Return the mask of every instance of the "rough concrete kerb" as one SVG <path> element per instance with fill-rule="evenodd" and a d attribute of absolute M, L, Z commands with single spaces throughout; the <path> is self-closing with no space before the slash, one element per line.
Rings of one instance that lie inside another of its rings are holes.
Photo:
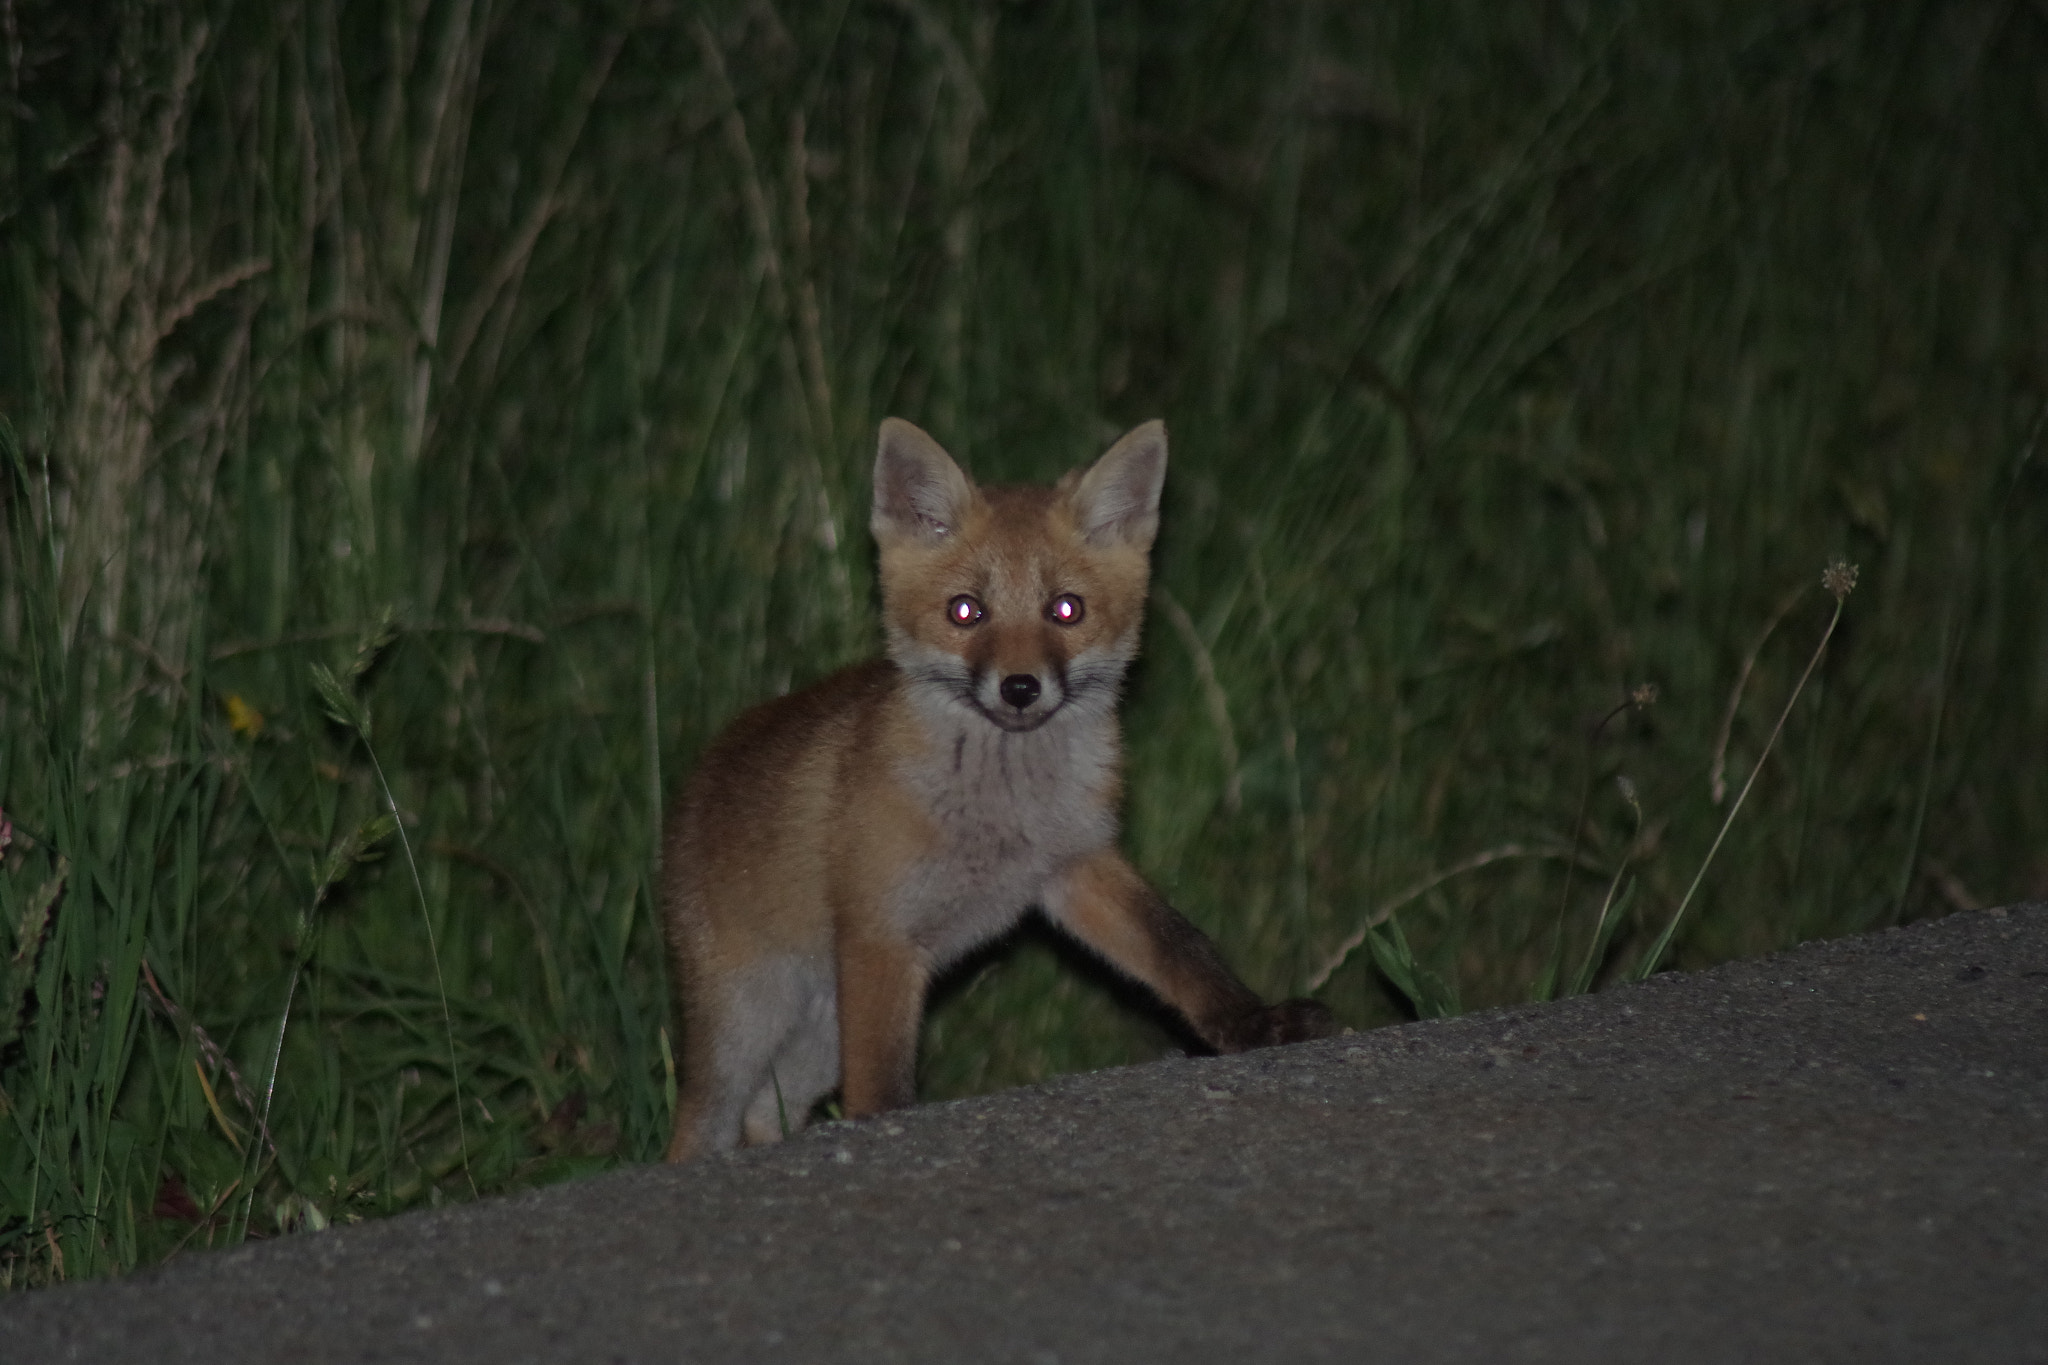
<path fill-rule="evenodd" d="M 153 1274 L 0 1300 L 0 1360 L 754 1360 L 1205 1360 L 1271 1356 L 1435 1360 L 2048 1360 L 2048 984 L 2048 908 L 2018 907 L 1860 937 L 1568 1001 L 1496 1011 L 1242 1057 L 1164 1061 L 817 1131 L 785 1144 L 687 1168 L 646 1168 L 502 1199 L 185 1260 Z"/>

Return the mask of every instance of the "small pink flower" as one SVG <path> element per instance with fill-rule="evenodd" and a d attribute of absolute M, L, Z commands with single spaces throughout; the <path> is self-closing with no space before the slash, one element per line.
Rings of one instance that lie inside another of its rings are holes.
<path fill-rule="evenodd" d="M 11 843 L 13 835 L 12 826 L 6 815 L 4 809 L 0 809 L 0 854 L 4 852 Z"/>

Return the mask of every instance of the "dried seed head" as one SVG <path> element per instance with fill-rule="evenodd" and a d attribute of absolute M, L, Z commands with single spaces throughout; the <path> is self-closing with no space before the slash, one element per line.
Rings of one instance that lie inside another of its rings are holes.
<path fill-rule="evenodd" d="M 1659 693 L 1656 683 L 1647 681 L 1635 686 L 1630 695 L 1631 701 L 1638 710 L 1646 710 L 1657 701 Z"/>
<path fill-rule="evenodd" d="M 1841 560 L 1836 560 L 1827 567 L 1822 576 L 1823 586 L 1840 602 L 1846 598 L 1855 586 L 1858 575 L 1858 567 Z"/>

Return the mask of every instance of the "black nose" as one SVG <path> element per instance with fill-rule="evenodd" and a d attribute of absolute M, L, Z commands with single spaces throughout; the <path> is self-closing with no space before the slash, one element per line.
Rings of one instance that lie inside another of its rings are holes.
<path fill-rule="evenodd" d="M 1025 674 L 1007 676 L 999 685 L 999 692 L 1003 700 L 1020 711 L 1028 707 L 1037 700 L 1041 692 L 1041 686 L 1035 676 Z"/>

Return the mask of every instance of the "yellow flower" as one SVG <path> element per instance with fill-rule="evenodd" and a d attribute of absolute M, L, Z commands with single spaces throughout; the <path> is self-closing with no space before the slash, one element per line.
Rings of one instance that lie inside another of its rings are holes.
<path fill-rule="evenodd" d="M 244 700 L 239 694 L 231 693 L 225 697 L 224 704 L 231 731 L 253 739 L 260 734 L 266 723 L 263 714 Z"/>

